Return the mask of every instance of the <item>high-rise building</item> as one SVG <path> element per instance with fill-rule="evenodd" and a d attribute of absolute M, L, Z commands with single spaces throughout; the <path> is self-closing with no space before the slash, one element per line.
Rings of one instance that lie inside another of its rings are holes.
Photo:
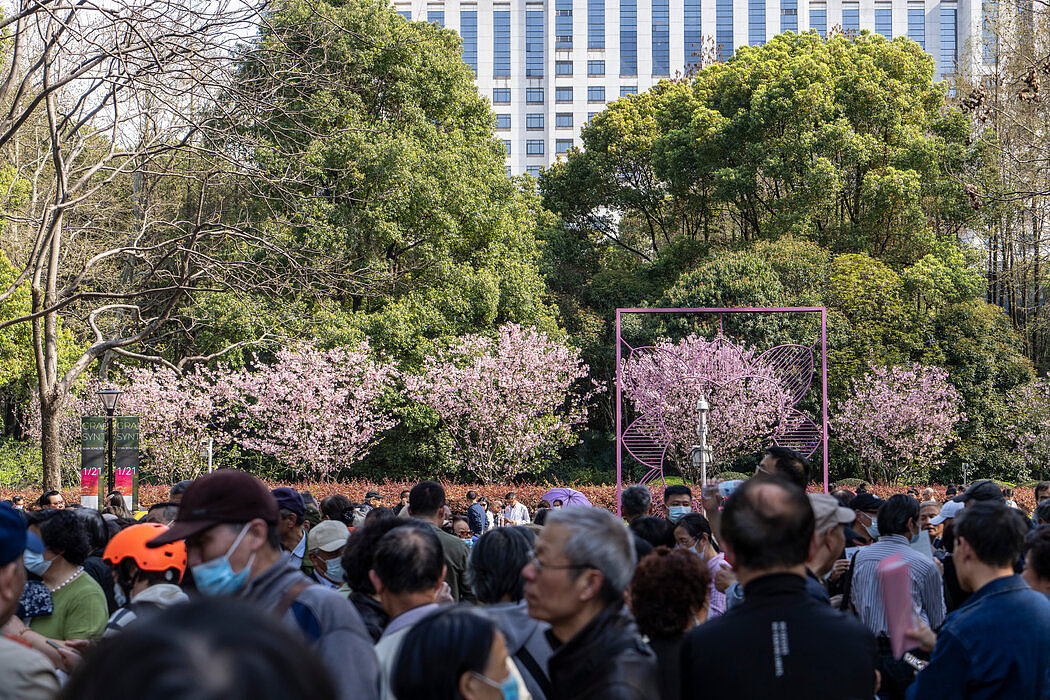
<path fill-rule="evenodd" d="M 726 60 L 739 46 L 761 44 L 782 31 L 870 30 L 889 37 L 906 36 L 921 44 L 935 59 L 938 79 L 953 72 L 964 55 L 981 55 L 970 47 L 981 42 L 983 6 L 978 0 L 394 0 L 394 8 L 407 19 L 434 22 L 459 32 L 463 40 L 463 60 L 474 69 L 479 92 L 492 101 L 497 131 L 506 146 L 508 173 L 537 172 L 574 146 L 580 147 L 579 132 L 584 123 L 614 99 L 647 90 L 662 79 L 682 74 L 697 64 L 704 45 Z"/>

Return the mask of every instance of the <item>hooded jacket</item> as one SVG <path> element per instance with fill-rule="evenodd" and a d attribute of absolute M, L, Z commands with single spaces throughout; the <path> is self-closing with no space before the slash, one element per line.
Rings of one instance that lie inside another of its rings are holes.
<path fill-rule="evenodd" d="M 288 555 L 284 554 L 277 562 L 247 583 L 237 597 L 269 610 L 275 610 L 289 589 L 300 582 L 308 583 L 298 594 L 282 617 L 284 625 L 299 632 L 308 646 L 315 650 L 331 676 L 342 700 L 378 700 L 380 684 L 378 664 L 372 642 L 356 609 L 345 597 L 336 591 L 313 583 L 290 564 Z"/>
<path fill-rule="evenodd" d="M 110 618 L 103 636 L 107 637 L 116 634 L 134 621 L 141 614 L 148 610 L 158 611 L 168 607 L 188 601 L 188 596 L 175 584 L 165 583 L 151 586 L 145 589 L 133 597 L 129 605 L 118 609 Z"/>

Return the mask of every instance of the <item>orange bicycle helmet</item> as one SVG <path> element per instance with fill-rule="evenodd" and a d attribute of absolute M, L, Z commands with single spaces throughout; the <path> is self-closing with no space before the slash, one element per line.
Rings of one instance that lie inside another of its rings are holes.
<path fill-rule="evenodd" d="M 185 544 L 182 540 L 154 548 L 147 547 L 146 543 L 168 530 L 167 526 L 157 523 L 140 523 L 128 527 L 116 533 L 111 539 L 104 550 L 103 559 L 115 567 L 124 560 L 130 558 L 140 570 L 154 572 L 163 572 L 169 569 L 177 569 L 180 582 L 187 566 L 187 556 Z"/>

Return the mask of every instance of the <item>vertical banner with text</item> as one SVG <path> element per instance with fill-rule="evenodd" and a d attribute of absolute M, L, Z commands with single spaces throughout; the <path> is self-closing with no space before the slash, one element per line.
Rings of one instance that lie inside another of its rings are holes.
<path fill-rule="evenodd" d="M 114 420 L 114 443 L 115 447 L 114 466 L 115 490 L 119 491 L 123 497 L 128 510 L 134 510 L 138 505 L 139 431 L 139 416 L 116 416 Z"/>
<path fill-rule="evenodd" d="M 81 449 L 81 505 L 86 508 L 98 508 L 99 499 L 100 481 L 104 478 L 106 461 L 106 418 L 97 416 L 87 416 L 82 418 Z"/>

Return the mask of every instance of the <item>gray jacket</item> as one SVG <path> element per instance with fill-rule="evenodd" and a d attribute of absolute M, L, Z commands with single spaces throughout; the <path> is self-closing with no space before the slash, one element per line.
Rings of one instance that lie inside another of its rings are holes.
<path fill-rule="evenodd" d="M 271 567 L 248 582 L 238 597 L 267 609 L 277 608 L 289 587 L 301 581 L 309 583 L 298 595 L 281 619 L 287 627 L 298 631 L 309 646 L 317 651 L 322 662 L 329 671 L 342 700 L 378 700 L 380 688 L 379 668 L 372 642 L 356 609 L 346 598 L 335 590 L 320 586 L 312 582 L 290 564 L 286 553 Z"/>
<path fill-rule="evenodd" d="M 532 672 L 522 660 L 521 650 L 525 650 L 535 661 L 544 674 L 549 677 L 548 662 L 552 653 L 550 645 L 544 633 L 549 628 L 548 624 L 529 617 L 526 601 L 498 603 L 481 607 L 477 609 L 491 619 L 506 638 L 507 649 L 534 700 L 545 700 L 545 696 Z"/>

